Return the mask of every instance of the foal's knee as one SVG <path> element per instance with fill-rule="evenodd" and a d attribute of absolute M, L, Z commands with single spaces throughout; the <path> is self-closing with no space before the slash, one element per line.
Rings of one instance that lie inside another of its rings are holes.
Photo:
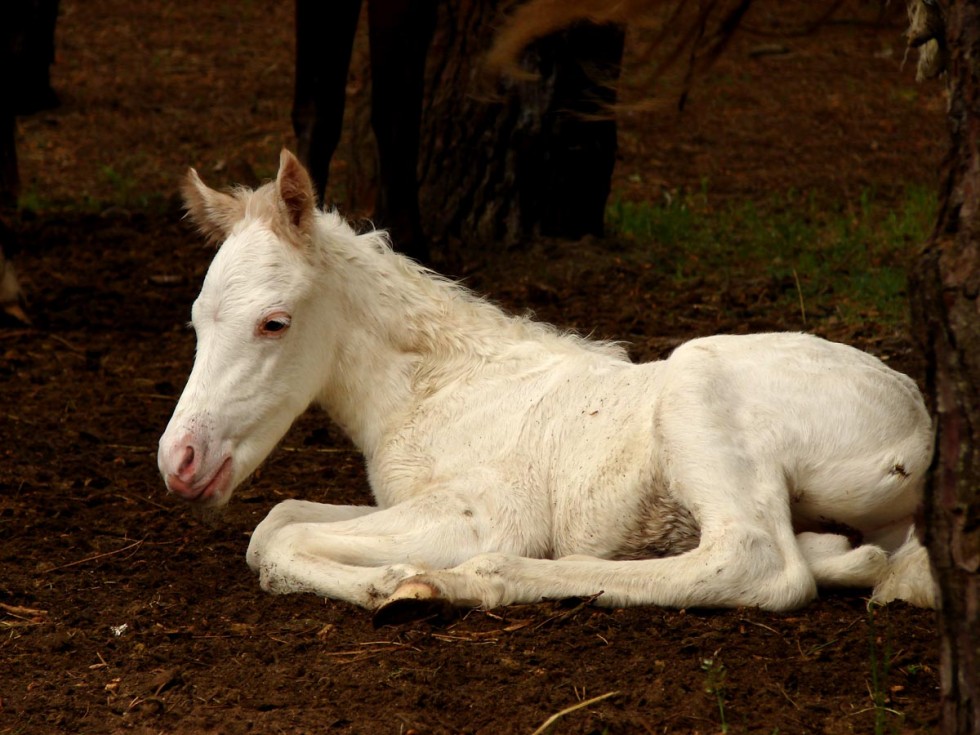
<path fill-rule="evenodd" d="M 277 504 L 256 527 L 251 536 L 246 554 L 246 560 L 249 566 L 254 572 L 258 572 L 261 560 L 273 538 L 279 530 L 288 525 L 298 522 L 303 519 L 306 508 L 311 504 L 307 501 L 288 499 Z"/>

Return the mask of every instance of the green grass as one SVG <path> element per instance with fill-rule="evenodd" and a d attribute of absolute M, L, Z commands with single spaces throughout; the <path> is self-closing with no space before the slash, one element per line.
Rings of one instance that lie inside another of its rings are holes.
<path fill-rule="evenodd" d="M 729 727 L 725 713 L 725 680 L 727 672 L 716 651 L 714 657 L 701 660 L 701 668 L 705 675 L 705 692 L 714 697 L 718 710 L 721 733 L 728 733 Z"/>
<path fill-rule="evenodd" d="M 894 655 L 889 626 L 885 615 L 885 630 L 880 629 L 878 618 L 879 611 L 883 611 L 882 607 L 873 603 L 868 604 L 868 623 L 870 671 L 868 689 L 874 715 L 874 735 L 883 735 L 900 731 L 900 726 L 904 716 L 901 712 L 890 706 L 889 679 L 891 673 Z"/>
<path fill-rule="evenodd" d="M 37 215 L 56 213 L 67 214 L 98 214 L 110 208 L 118 208 L 127 210 L 158 213 L 166 211 L 168 204 L 168 195 L 158 192 L 147 192 L 144 186 L 130 174 L 109 166 L 102 166 L 94 178 L 107 193 L 104 198 L 96 198 L 88 193 L 81 194 L 75 199 L 64 201 L 51 199 L 36 185 L 24 188 L 19 197 L 18 206 L 20 210 Z"/>
<path fill-rule="evenodd" d="M 657 204 L 614 201 L 606 213 L 610 233 L 647 251 L 656 268 L 678 288 L 705 280 L 722 283 L 731 288 L 764 281 L 769 292 L 777 292 L 777 307 L 795 310 L 807 325 L 832 317 L 851 324 L 870 321 L 891 325 L 907 323 L 906 279 L 908 266 L 919 246 L 925 241 L 935 219 L 936 202 L 933 192 L 911 186 L 897 204 L 885 204 L 868 191 L 854 202 L 826 205 L 792 192 L 762 202 L 742 201 L 711 208 L 706 192 Z"/>

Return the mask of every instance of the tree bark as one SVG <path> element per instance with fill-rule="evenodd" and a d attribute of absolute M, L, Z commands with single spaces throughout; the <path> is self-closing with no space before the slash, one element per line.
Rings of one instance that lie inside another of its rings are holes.
<path fill-rule="evenodd" d="M 937 418 L 937 445 L 926 504 L 927 543 L 940 587 L 940 612 L 943 731 L 949 733 L 980 733 L 980 470 L 980 208 L 980 4 L 975 0 L 953 0 L 945 7 L 951 135 L 937 225 L 922 254 L 912 282 L 913 324 L 928 356 L 927 387 Z"/>

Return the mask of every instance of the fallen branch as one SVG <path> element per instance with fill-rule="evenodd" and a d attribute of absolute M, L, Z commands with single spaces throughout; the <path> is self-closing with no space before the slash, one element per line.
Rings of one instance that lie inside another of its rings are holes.
<path fill-rule="evenodd" d="M 0 603 L 0 609 L 13 616 L 24 618 L 32 618 L 43 617 L 47 615 L 47 611 L 43 610 L 13 605 L 9 605 L 4 603 Z"/>
<path fill-rule="evenodd" d="M 522 620 L 511 624 L 503 628 L 489 631 L 479 631 L 464 633 L 431 633 L 432 637 L 439 640 L 449 642 L 495 642 L 503 634 L 514 632 L 531 625 L 532 620 Z"/>
<path fill-rule="evenodd" d="M 550 717 L 537 729 L 531 735 L 543 735 L 557 720 L 566 715 L 577 710 L 599 702 L 606 699 L 621 694 L 617 691 L 613 691 L 578 703 L 560 711 L 554 714 Z"/>

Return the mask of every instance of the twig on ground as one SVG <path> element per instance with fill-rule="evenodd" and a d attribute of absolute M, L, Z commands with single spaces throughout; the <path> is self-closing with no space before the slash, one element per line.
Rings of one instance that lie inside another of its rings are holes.
<path fill-rule="evenodd" d="M 119 554 L 131 549 L 137 548 L 144 543 L 144 538 L 119 549 L 113 551 L 96 554 L 88 557 L 44 570 L 47 573 L 60 570 L 103 558 Z"/>
<path fill-rule="evenodd" d="M 556 621 L 571 617 L 577 614 L 577 613 L 593 604 L 603 593 L 601 592 L 586 598 L 582 598 L 580 602 L 573 607 L 559 612 L 547 618 L 534 626 L 534 631 Z"/>
<path fill-rule="evenodd" d="M 532 620 L 521 620 L 510 624 L 502 628 L 489 631 L 478 631 L 463 633 L 431 633 L 432 637 L 442 641 L 453 642 L 495 642 L 499 638 L 501 634 L 511 633 L 531 625 Z"/>
<path fill-rule="evenodd" d="M 46 610 L 37 609 L 21 606 L 0 603 L 0 609 L 13 617 L 17 618 L 27 623 L 35 623 L 40 622 L 36 619 L 46 617 L 48 613 Z"/>
<path fill-rule="evenodd" d="M 768 631 L 782 638 L 785 637 L 775 629 L 767 625 L 745 618 L 740 618 L 739 622 L 759 627 Z"/>
<path fill-rule="evenodd" d="M 550 717 L 537 729 L 531 735 L 543 735 L 557 720 L 566 715 L 582 708 L 587 707 L 606 699 L 621 694 L 617 691 L 612 691 L 578 703 L 562 710 L 554 714 Z"/>
<path fill-rule="evenodd" d="M 63 345 L 71 351 L 81 355 L 85 355 L 87 350 L 81 348 L 64 338 L 54 334 L 51 334 L 47 337 Z"/>

